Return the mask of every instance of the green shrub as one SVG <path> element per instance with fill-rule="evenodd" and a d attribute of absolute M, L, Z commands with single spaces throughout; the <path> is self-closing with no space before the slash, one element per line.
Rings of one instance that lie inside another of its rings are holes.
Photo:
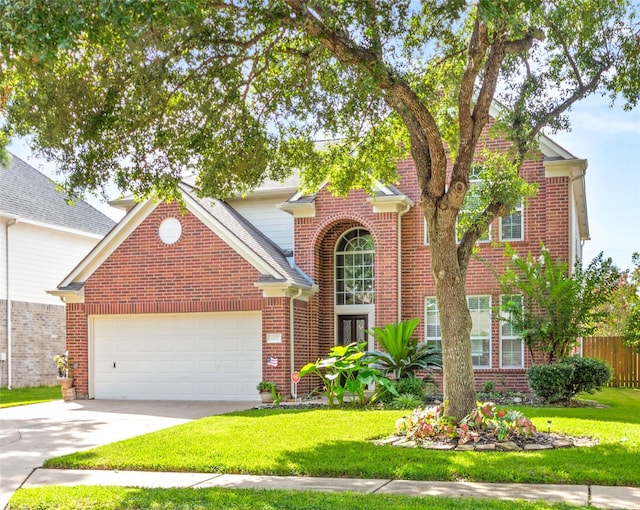
<path fill-rule="evenodd" d="M 491 381 L 485 381 L 482 386 L 482 391 L 485 393 L 490 393 L 494 390 L 495 386 L 495 384 Z"/>
<path fill-rule="evenodd" d="M 425 385 L 426 385 L 424 381 L 415 377 L 406 377 L 398 380 L 396 384 L 396 388 L 399 394 L 409 394 L 414 396 L 424 401 L 425 391 Z"/>
<path fill-rule="evenodd" d="M 414 409 L 420 406 L 424 405 L 424 399 L 410 393 L 400 393 L 400 395 L 393 398 L 391 402 L 388 406 L 388 408 L 393 409 Z"/>
<path fill-rule="evenodd" d="M 535 365 L 529 368 L 526 373 L 529 386 L 534 393 L 547 402 L 567 401 L 570 397 L 569 390 L 569 384 L 573 377 L 574 368 L 573 365 L 564 363 L 555 363 L 551 364 Z"/>
<path fill-rule="evenodd" d="M 378 385 L 375 393 L 371 400 L 374 403 L 391 403 L 401 395 L 405 399 L 409 396 L 413 397 L 415 403 L 414 407 L 424 404 L 425 398 L 425 390 L 426 384 L 425 380 L 419 379 L 414 376 L 409 377 L 405 377 L 397 381 L 390 381 L 394 386 L 397 393 L 394 395 L 386 386 Z M 402 406 L 398 408 L 406 408 Z"/>
<path fill-rule="evenodd" d="M 582 392 L 592 393 L 608 383 L 611 377 L 611 367 L 604 361 L 592 358 L 586 358 L 578 356 L 573 356 L 564 359 L 558 363 L 532 366 L 527 371 L 527 378 L 531 390 L 547 402 L 561 402 L 568 404 L 573 397 Z"/>
<path fill-rule="evenodd" d="M 571 364 L 574 368 L 572 383 L 572 391 L 573 395 L 583 392 L 588 393 L 593 393 L 603 387 L 610 381 L 612 374 L 612 369 L 605 361 L 594 358 L 575 356 L 563 359 L 563 363 Z"/>
<path fill-rule="evenodd" d="M 392 374 L 397 381 L 412 376 L 419 371 L 427 372 L 434 368 L 442 368 L 442 356 L 439 349 L 424 342 L 420 342 L 412 336 L 415 329 L 419 323 L 419 319 L 415 318 L 400 322 L 388 324 L 383 327 L 374 327 L 369 332 L 383 350 L 375 350 L 367 353 L 367 357 L 374 367 L 380 370 L 383 375 Z"/>

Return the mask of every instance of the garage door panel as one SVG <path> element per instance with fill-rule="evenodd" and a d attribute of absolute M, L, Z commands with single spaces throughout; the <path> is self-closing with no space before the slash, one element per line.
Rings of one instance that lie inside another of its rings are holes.
<path fill-rule="evenodd" d="M 92 317 L 93 331 L 93 386 L 95 398 L 226 400 L 256 400 L 255 386 L 261 377 L 261 312 L 239 312 L 238 313 L 105 316 Z"/>

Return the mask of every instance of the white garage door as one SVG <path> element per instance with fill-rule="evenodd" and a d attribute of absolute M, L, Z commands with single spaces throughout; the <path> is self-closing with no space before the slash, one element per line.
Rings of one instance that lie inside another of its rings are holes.
<path fill-rule="evenodd" d="M 143 315 L 97 316 L 91 318 L 93 370 L 90 379 L 93 396 L 98 399 L 173 400 L 258 400 L 256 386 L 261 377 L 261 312 L 239 312 L 233 313 L 165 314 Z"/>

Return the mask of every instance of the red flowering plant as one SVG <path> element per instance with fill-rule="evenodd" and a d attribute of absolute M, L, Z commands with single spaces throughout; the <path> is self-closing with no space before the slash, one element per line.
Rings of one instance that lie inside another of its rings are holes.
<path fill-rule="evenodd" d="M 405 436 L 409 439 L 418 440 L 422 440 L 436 438 L 449 439 L 458 437 L 456 418 L 444 414 L 444 409 L 442 406 L 433 406 L 422 409 L 420 408 L 415 409 L 411 414 L 396 421 L 396 434 Z"/>
<path fill-rule="evenodd" d="M 476 442 L 483 438 L 494 437 L 499 441 L 505 441 L 515 436 L 530 436 L 537 432 L 532 422 L 518 411 L 498 408 L 494 403 L 488 402 L 486 403 L 479 403 L 477 408 L 459 422 L 444 413 L 445 409 L 441 406 L 436 406 L 416 409 L 410 414 L 396 421 L 396 434 L 420 442 L 426 441 L 458 439 L 459 444 L 463 444 L 472 441 Z"/>
<path fill-rule="evenodd" d="M 459 427 L 459 434 L 460 442 L 464 443 L 472 440 L 477 441 L 480 436 L 495 436 L 498 441 L 505 441 L 515 436 L 532 436 L 536 431 L 535 427 L 529 419 L 524 416 L 518 410 L 508 410 L 499 408 L 492 402 L 481 403 L 461 421 Z"/>

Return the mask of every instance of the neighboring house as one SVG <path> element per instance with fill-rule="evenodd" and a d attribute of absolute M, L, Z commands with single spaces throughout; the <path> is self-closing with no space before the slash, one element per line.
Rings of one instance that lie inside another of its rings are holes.
<path fill-rule="evenodd" d="M 275 381 L 284 394 L 292 393 L 291 372 L 327 354 L 333 344 L 365 340 L 374 347 L 366 329 L 414 316 L 422 319 L 416 334 L 427 341 L 440 342 L 440 332 L 428 243 L 414 166 L 410 160 L 399 162 L 400 182 L 395 186 L 379 184 L 373 196 L 354 190 L 345 199 L 332 196 L 325 187 L 312 196 L 298 192 L 295 181 L 265 185 L 246 198 L 223 201 L 197 198 L 191 185 L 182 184 L 186 213 L 176 205 L 149 200 L 138 204 L 122 203 L 129 213 L 63 281 L 54 292 L 67 302 L 67 345 L 76 368 L 75 383 L 79 398 L 178 399 L 257 399 L 256 384 L 263 379 Z M 542 240 L 555 256 L 570 260 L 581 256 L 581 242 L 588 238 L 584 182 L 585 164 L 544 136 L 540 138 L 540 151 L 524 164 L 523 176 L 540 186 L 536 197 L 509 216 L 493 223 L 487 242 L 479 242 L 483 262 L 473 259 L 470 264 L 467 289 L 473 322 L 472 350 L 478 384 L 491 379 L 497 388 L 526 389 L 525 368 L 532 363 L 520 340 L 491 314 L 502 298 L 494 274 L 504 263 L 504 256 L 496 241 L 509 241 L 517 250 L 539 252 Z M 303 397 L 311 387 L 305 378 L 298 384 L 297 393 Z M 498 147 L 505 144 L 494 140 L 488 142 Z"/>
<path fill-rule="evenodd" d="M 57 369 L 52 357 L 66 350 L 65 306 L 58 299 L 46 293 L 77 265 L 116 223 L 83 201 L 68 206 L 64 194 L 56 189 L 55 183 L 14 155 L 8 168 L 0 167 L 0 356 L 2 368 L 0 385 L 14 387 L 56 384 Z"/>

